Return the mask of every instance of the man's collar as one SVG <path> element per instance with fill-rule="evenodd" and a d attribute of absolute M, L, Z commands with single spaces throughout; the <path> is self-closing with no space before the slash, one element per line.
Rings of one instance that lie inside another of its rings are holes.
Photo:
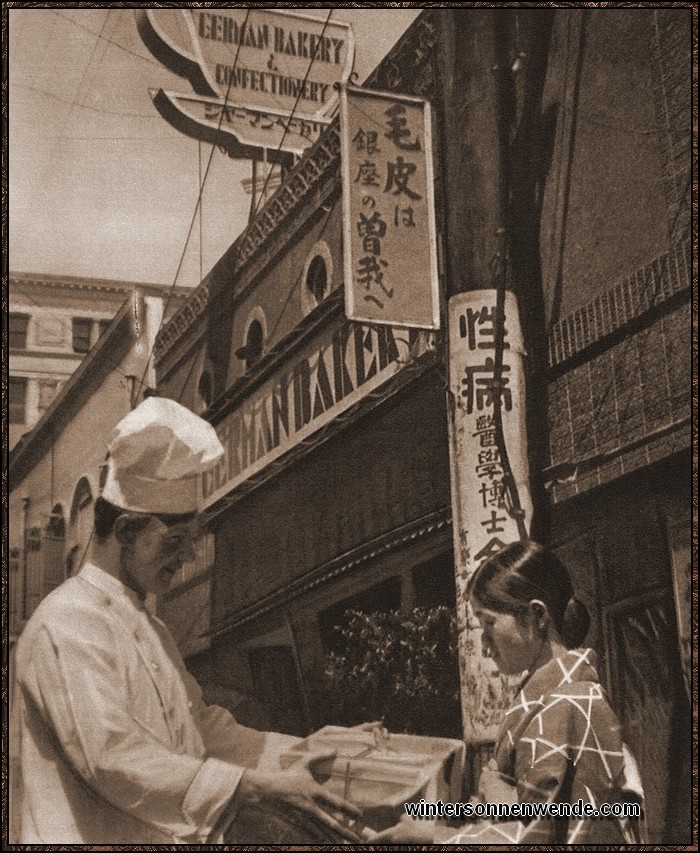
<path fill-rule="evenodd" d="M 78 576 L 82 579 L 95 586 L 107 594 L 128 599 L 133 606 L 140 610 L 145 610 L 144 602 L 139 597 L 136 592 L 132 590 L 115 577 L 99 567 L 95 564 L 87 561 L 81 570 Z"/>

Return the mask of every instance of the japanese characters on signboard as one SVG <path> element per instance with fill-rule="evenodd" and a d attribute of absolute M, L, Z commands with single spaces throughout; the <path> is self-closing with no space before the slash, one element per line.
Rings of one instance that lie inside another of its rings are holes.
<path fill-rule="evenodd" d="M 255 157 L 255 149 L 301 153 L 319 137 L 337 103 L 335 84 L 347 80 L 354 61 L 354 41 L 351 26 L 328 17 L 318 18 L 298 13 L 260 8 L 155 8 L 135 11 L 138 31 L 151 53 L 169 69 L 188 79 L 195 93 L 152 90 L 154 103 L 163 116 L 181 132 L 227 146 L 236 157 Z"/>
<path fill-rule="evenodd" d="M 494 737 L 501 720 L 501 712 L 511 697 L 499 694 L 494 664 L 481 656 L 476 625 L 469 619 L 466 588 L 469 577 L 484 560 L 501 550 L 504 545 L 522 538 L 511 495 L 507 488 L 495 413 L 499 397 L 503 440 L 517 492 L 525 530 L 529 530 L 532 516 L 529 482 L 526 432 L 524 353 L 515 295 L 506 293 L 503 341 L 503 361 L 500 381 L 496 375 L 496 291 L 478 290 L 454 295 L 448 303 L 450 353 L 449 364 L 449 385 L 453 402 L 449 420 L 453 518 L 457 589 L 457 609 L 463 670 L 469 673 L 473 689 L 463 692 L 463 714 L 466 728 L 474 737 Z"/>
<path fill-rule="evenodd" d="M 430 107 L 424 99 L 348 87 L 341 89 L 341 136 L 346 314 L 352 320 L 439 329 L 440 319 L 433 184 Z"/>

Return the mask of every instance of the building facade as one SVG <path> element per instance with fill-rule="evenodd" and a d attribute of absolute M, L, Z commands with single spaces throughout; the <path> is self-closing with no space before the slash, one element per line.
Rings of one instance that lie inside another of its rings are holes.
<path fill-rule="evenodd" d="M 11 450 L 21 436 L 33 428 L 86 355 L 110 325 L 114 316 L 134 287 L 136 283 L 52 275 L 12 272 L 9 277 L 8 349 L 9 353 L 8 398 L 9 444 Z M 181 299 L 184 288 L 176 288 L 175 301 Z M 158 290 L 160 286 L 149 285 L 149 291 Z"/>
<path fill-rule="evenodd" d="M 161 324 L 167 295 L 162 288 L 145 286 L 128 289 L 124 286 L 118 311 L 39 417 L 38 423 L 13 446 L 9 461 L 9 546 L 10 550 L 9 607 L 11 642 L 43 597 L 81 566 L 92 528 L 92 501 L 98 493 L 98 475 L 105 458 L 107 442 L 115 424 L 130 410 L 146 389 L 155 387 L 155 375 L 148 357 Z M 46 315 L 31 315 L 27 354 L 16 354 L 20 378 L 33 355 L 32 344 L 45 330 Z M 43 381 L 53 365 L 65 363 L 54 353 L 35 358 L 36 382 Z M 70 313 L 57 314 L 56 330 L 62 327 L 66 336 L 70 331 Z M 94 307 L 90 321 L 96 328 L 100 320 Z M 70 339 L 63 339 L 64 349 L 68 352 Z M 50 295 L 44 294 L 45 309 Z M 180 293 L 173 300 L 181 303 Z"/>
<path fill-rule="evenodd" d="M 435 187 L 443 310 L 457 292 L 493 287 L 505 221 L 508 287 L 517 295 L 528 357 L 528 445 L 535 515 L 533 534 L 560 553 L 593 617 L 588 641 L 600 654 L 602 679 L 638 758 L 645 787 L 650 841 L 686 844 L 690 839 L 690 598 L 691 482 L 690 9 L 425 10 L 364 85 L 429 98 L 434 112 Z M 228 453 L 217 474 L 203 483 L 209 527 L 198 564 L 163 604 L 163 613 L 180 638 L 194 674 L 248 722 L 302 734 L 333 720 L 324 672 L 329 653 L 338 648 L 334 628 L 348 609 L 400 611 L 455 602 L 445 333 L 353 324 L 344 313 L 339 128 L 334 123 L 310 149 L 157 339 L 158 392 L 183 402 L 215 424 Z"/>

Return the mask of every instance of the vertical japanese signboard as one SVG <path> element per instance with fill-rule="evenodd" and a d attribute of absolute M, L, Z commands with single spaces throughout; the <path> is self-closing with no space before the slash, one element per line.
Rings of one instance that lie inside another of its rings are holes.
<path fill-rule="evenodd" d="M 449 384 L 453 403 L 449 417 L 453 526 L 457 587 L 457 613 L 460 638 L 460 666 L 464 674 L 462 706 L 465 734 L 472 739 L 495 737 L 505 707 L 509 700 L 507 680 L 499 677 L 495 664 L 482 656 L 479 629 L 469 617 L 466 587 L 470 576 L 483 561 L 520 537 L 520 530 L 510 491 L 507 487 L 501 448 L 505 448 L 524 517 L 524 527 L 529 530 L 532 514 L 528 471 L 525 410 L 524 352 L 515 297 L 512 293 L 506 293 L 502 367 L 500 381 L 496 374 L 496 291 L 479 290 L 458 294 L 450 299 L 448 308 L 450 353 L 449 364 Z M 498 434 L 497 404 L 501 410 L 502 438 Z"/>
<path fill-rule="evenodd" d="M 341 142 L 344 230 L 344 265 L 346 312 L 351 320 L 424 328 L 439 328 L 440 320 L 433 185 L 430 106 L 424 99 L 348 87 L 341 89 Z"/>

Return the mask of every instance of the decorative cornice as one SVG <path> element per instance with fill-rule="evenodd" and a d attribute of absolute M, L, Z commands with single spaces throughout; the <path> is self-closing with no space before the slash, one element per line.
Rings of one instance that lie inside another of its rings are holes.
<path fill-rule="evenodd" d="M 178 287 L 173 288 L 169 285 L 161 284 L 87 278 L 14 272 L 9 274 L 8 278 L 9 288 L 39 288 L 49 290 L 61 289 L 74 291 L 102 293 L 113 293 L 119 295 L 127 294 L 137 289 L 145 293 L 155 293 L 161 296 L 165 293 L 171 293 L 173 298 L 181 299 L 190 295 L 192 288 Z"/>
<path fill-rule="evenodd" d="M 289 174 L 280 186 L 251 221 L 245 230 L 234 243 L 231 249 L 234 259 L 231 277 L 235 276 L 254 256 L 261 247 L 317 186 L 322 179 L 340 159 L 339 121 L 335 119 Z M 188 301 L 159 333 L 154 350 L 154 357 L 157 364 L 164 357 L 204 311 L 209 302 L 210 292 L 210 275 L 199 286 Z"/>
<path fill-rule="evenodd" d="M 364 87 L 394 91 L 415 95 L 431 99 L 436 96 L 436 81 L 433 64 L 438 37 L 437 33 L 438 23 L 434 12 L 426 10 L 417 18 L 364 83 Z"/>
<path fill-rule="evenodd" d="M 690 287 L 690 239 L 688 238 L 622 280 L 590 302 L 555 324 L 548 336 L 548 362 L 550 368 L 556 367 L 596 343 L 621 329 Z"/>

